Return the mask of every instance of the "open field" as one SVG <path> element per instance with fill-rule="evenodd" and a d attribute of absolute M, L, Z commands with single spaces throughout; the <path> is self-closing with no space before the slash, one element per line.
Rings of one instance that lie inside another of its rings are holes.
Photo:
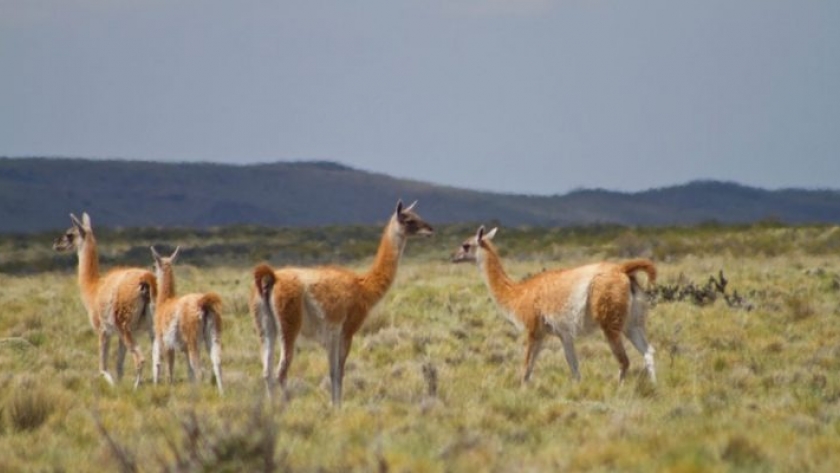
<path fill-rule="evenodd" d="M 189 232 L 162 235 L 148 230 L 132 241 L 132 231 L 97 232 L 105 270 L 123 259 L 149 266 L 141 252 L 151 242 L 186 246 L 176 272 L 179 293 L 211 289 L 224 297 L 223 365 L 226 395 L 220 399 L 208 378 L 195 387 L 186 382 L 185 357 L 176 358 L 176 385 L 151 386 L 150 343 L 145 335 L 139 337 L 147 361 L 144 384 L 134 392 L 128 375 L 113 389 L 97 376 L 96 340 L 79 299 L 71 255 L 54 257 L 44 248 L 49 236 L 38 236 L 28 245 L 23 237 L 0 239 L 5 273 L 0 273 L 0 471 L 258 471 L 271 468 L 287 471 L 840 471 L 840 231 L 834 227 L 757 226 L 736 228 L 712 226 L 680 229 L 520 230 L 502 228 L 495 240 L 506 260 L 508 273 L 516 279 L 548 268 L 642 255 L 656 260 L 662 284 L 690 281 L 702 283 L 722 269 L 734 289 L 752 304 L 752 310 L 730 308 L 722 299 L 703 307 L 686 302 L 660 303 L 650 309 L 647 335 L 656 349 L 658 384 L 652 387 L 643 372 L 641 356 L 626 342 L 632 368 L 625 384 L 617 385 L 618 367 L 598 331 L 577 341 L 582 381 L 573 383 L 558 339 L 551 339 L 538 359 L 532 382 L 524 388 L 518 383 L 523 355 L 523 337 L 498 313 L 474 265 L 450 265 L 445 258 L 474 227 L 443 228 L 434 239 L 409 241 L 396 282 L 356 336 L 349 359 L 342 410 L 331 409 L 325 350 L 302 339 L 290 372 L 291 402 L 265 402 L 256 334 L 246 308 L 252 263 L 271 257 L 277 263 L 294 252 L 342 261 L 361 270 L 371 261 L 379 229 L 351 228 L 339 251 L 320 240 L 306 242 L 305 233 L 245 232 L 238 237 L 220 232 L 192 238 Z M 18 271 L 29 263 L 46 269 L 40 272 Z M 288 245 L 259 249 L 284 238 Z M 210 360 L 201 353 L 206 375 Z"/>

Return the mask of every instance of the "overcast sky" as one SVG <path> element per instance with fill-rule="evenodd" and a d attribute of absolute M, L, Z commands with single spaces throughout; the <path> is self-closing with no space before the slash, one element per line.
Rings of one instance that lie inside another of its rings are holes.
<path fill-rule="evenodd" d="M 52 156 L 244 163 L 295 160 L 332 160 L 370 171 L 467 188 L 521 193 L 556 194 L 582 187 L 635 191 L 709 177 L 765 187 L 840 188 L 840 1 L 708 0 L 695 1 L 411 0 L 351 1 L 191 0 L 0 0 L 0 156 Z"/>

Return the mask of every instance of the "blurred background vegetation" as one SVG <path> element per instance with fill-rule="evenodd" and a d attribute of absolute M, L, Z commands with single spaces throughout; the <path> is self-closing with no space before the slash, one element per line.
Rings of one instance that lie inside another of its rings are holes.
<path fill-rule="evenodd" d="M 667 262 L 691 255 L 775 256 L 784 254 L 831 255 L 840 253 L 840 229 L 835 225 L 786 225 L 771 220 L 747 225 L 725 225 L 711 222 L 692 226 L 652 227 L 633 227 L 617 225 L 594 225 L 553 228 L 523 226 L 500 228 L 497 240 L 504 257 L 517 260 L 549 259 L 561 265 L 563 260 L 581 257 L 618 258 L 647 257 L 660 262 Z M 102 267 L 151 265 L 149 246 L 157 245 L 167 252 L 180 244 L 183 263 L 201 267 L 248 267 L 263 260 L 276 265 L 344 264 L 369 258 L 375 254 L 382 228 L 374 225 L 347 225 L 304 228 L 282 228 L 259 226 L 227 226 L 201 230 L 188 228 L 95 228 Z M 0 272 L 10 274 L 26 274 L 58 270 L 76 270 L 76 258 L 52 251 L 52 242 L 60 234 L 54 231 L 28 234 L 0 234 Z M 425 260 L 446 259 L 462 240 L 474 234 L 478 223 L 438 226 L 434 237 L 411 242 L 406 249 L 408 254 Z M 485 224 L 490 229 L 494 222 Z"/>

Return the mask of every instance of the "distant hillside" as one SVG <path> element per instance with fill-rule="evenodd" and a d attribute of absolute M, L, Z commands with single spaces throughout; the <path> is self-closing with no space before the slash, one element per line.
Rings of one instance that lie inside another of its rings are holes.
<path fill-rule="evenodd" d="M 705 181 L 635 193 L 622 193 L 599 190 L 582 190 L 559 196 L 527 196 L 479 192 L 440 186 L 357 170 L 332 162 L 305 162 L 239 165 L 33 158 L 0 158 L 0 233 L 23 232 L 66 228 L 69 212 L 89 211 L 97 225 L 125 227 L 148 226 L 176 227 L 206 227 L 236 224 L 251 224 L 294 227 L 332 224 L 381 223 L 388 217 L 397 199 L 420 200 L 419 210 L 430 222 L 439 223 L 500 221 L 503 225 L 526 225 L 549 226 L 609 223 L 632 225 L 667 225 L 717 221 L 723 223 L 744 223 L 767 219 L 790 223 L 840 222 L 840 191 L 785 190 L 769 191 L 728 183 Z"/>

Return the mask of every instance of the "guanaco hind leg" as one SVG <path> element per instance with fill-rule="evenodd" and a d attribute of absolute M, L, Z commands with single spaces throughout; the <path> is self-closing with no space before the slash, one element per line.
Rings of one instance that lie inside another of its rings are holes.
<path fill-rule="evenodd" d="M 656 383 L 656 379 L 654 359 L 654 355 L 655 351 L 652 345 L 649 344 L 646 338 L 644 328 L 636 326 L 627 329 L 625 334 L 634 346 L 643 356 L 646 370 L 652 383 Z"/>
<path fill-rule="evenodd" d="M 160 370 L 161 366 L 161 342 L 158 338 L 154 338 L 152 345 L 152 368 L 153 382 L 156 386 L 159 381 Z"/>
<path fill-rule="evenodd" d="M 205 337 L 205 346 L 210 357 L 213 371 L 213 377 L 220 395 L 224 394 L 222 379 L 221 360 L 221 342 L 215 330 L 210 330 L 208 334 Z"/>
<path fill-rule="evenodd" d="M 107 368 L 108 362 L 108 355 L 110 343 L 110 335 L 103 331 L 99 331 L 99 369 L 100 373 L 110 385 L 114 386 L 114 381 Z"/>

